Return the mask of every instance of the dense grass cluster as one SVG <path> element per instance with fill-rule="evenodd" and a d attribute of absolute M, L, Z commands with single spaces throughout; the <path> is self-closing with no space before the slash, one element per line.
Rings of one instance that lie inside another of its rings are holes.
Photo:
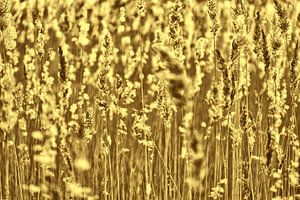
<path fill-rule="evenodd" d="M 7 200 L 81 199 L 126 200 L 140 199 L 187 200 L 223 199 L 227 200 L 246 199 L 282 200 L 300 199 L 300 107 L 300 67 L 298 63 L 298 56 L 300 29 L 300 2 L 295 0 L 110 0 L 0 0 L 0 189 L 0 199 Z"/>

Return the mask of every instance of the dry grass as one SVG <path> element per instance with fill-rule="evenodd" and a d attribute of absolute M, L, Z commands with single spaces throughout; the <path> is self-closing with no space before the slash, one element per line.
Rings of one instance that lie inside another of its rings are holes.
<path fill-rule="evenodd" d="M 266 199 L 300 199 L 300 145 L 299 140 L 300 116 L 300 68 L 298 64 L 298 56 L 300 29 L 300 3 L 295 0 L 237 0 L 233 1 L 203 0 L 90 0 L 86 1 L 80 0 L 0 0 L 0 199 L 34 200 L 53 199 L 102 199 L 106 200 L 157 199 L 171 200 L 214 199 Z"/>

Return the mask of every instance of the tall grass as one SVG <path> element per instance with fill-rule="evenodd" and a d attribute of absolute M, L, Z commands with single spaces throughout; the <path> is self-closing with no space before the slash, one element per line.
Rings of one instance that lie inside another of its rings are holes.
<path fill-rule="evenodd" d="M 66 0 L 0 0 L 0 199 L 35 200 L 50 199 L 103 199 L 107 200 L 144 199 L 184 200 L 195 199 L 223 199 L 227 200 L 244 199 L 300 199 L 300 151 L 299 134 L 300 70 L 298 59 L 300 24 L 300 3 L 295 0 L 234 1 L 202 0 L 134 0 L 106 0 Z"/>

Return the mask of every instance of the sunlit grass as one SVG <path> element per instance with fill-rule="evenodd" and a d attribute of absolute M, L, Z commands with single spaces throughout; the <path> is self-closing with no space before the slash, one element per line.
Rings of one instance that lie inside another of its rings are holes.
<path fill-rule="evenodd" d="M 300 199 L 299 168 L 300 151 L 299 135 L 300 69 L 298 63 L 298 43 L 300 31 L 300 3 L 295 0 L 244 0 L 226 1 L 214 0 L 103 0 L 51 0 L 0 0 L 0 199 L 35 200 L 50 199 L 89 199 L 120 200 L 143 199 L 184 200 L 233 199 Z"/>

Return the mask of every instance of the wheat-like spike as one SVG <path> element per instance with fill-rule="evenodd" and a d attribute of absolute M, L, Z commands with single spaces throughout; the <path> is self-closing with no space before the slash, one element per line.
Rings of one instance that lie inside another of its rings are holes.
<path fill-rule="evenodd" d="M 184 71 L 182 66 L 177 60 L 177 59 L 173 53 L 172 55 L 172 50 L 169 48 L 165 46 L 157 45 L 153 45 L 153 49 L 159 54 L 161 60 L 163 60 L 166 64 L 169 74 L 167 78 L 170 84 L 169 83 L 170 91 L 171 95 L 175 98 L 176 102 L 177 105 L 182 106 L 185 100 L 184 93 L 186 87 L 184 79 Z"/>

